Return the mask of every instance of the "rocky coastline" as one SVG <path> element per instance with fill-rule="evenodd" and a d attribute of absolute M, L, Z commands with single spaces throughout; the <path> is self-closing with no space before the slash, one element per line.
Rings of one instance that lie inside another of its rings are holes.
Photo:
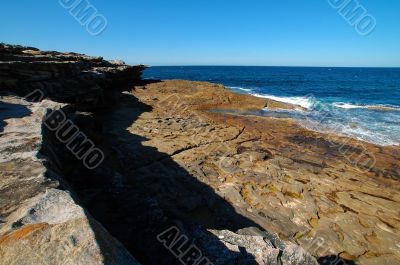
<path fill-rule="evenodd" d="M 215 264 L 295 264 L 299 265 L 330 264 L 400 264 L 400 147 L 383 147 L 339 136 L 320 133 L 304 129 L 293 120 L 229 113 L 221 110 L 254 110 L 299 107 L 280 102 L 233 93 L 221 85 L 180 80 L 163 81 L 140 79 L 145 66 L 129 66 L 120 61 L 109 62 L 102 58 L 73 53 L 47 52 L 28 47 L 0 44 L 0 264 Z M 104 161 L 95 168 L 90 170 L 46 124 L 50 112 L 60 110 L 104 155 Z M 35 91 L 42 93 L 40 99 L 33 97 Z"/>

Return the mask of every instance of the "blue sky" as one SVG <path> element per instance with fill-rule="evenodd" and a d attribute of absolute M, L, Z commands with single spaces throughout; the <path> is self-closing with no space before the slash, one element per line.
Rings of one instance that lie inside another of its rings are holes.
<path fill-rule="evenodd" d="M 28 45 L 48 50 L 72 51 L 102 56 L 108 59 L 122 59 L 131 64 L 143 63 L 149 65 L 251 65 L 296 66 L 400 66 L 400 0 L 358 0 L 377 21 L 376 29 L 369 36 L 360 36 L 355 29 L 329 5 L 328 0 L 239 0 L 205 0 L 201 1 L 155 0 L 122 0 L 118 1 L 102 0 L 88 0 L 107 19 L 108 25 L 99 36 L 92 36 L 60 4 L 58 0 L 19 0 L 2 2 L 0 12 L 0 42 Z"/>

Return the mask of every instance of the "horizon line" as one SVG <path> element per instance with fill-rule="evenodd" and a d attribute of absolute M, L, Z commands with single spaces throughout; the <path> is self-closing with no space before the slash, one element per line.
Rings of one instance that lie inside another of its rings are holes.
<path fill-rule="evenodd" d="M 217 64 L 213 65 L 203 64 L 196 65 L 194 64 L 190 64 L 184 65 L 186 64 L 178 65 L 154 65 L 142 64 L 150 68 L 151 67 L 276 67 L 297 68 L 400 68 L 400 66 L 314 66 L 288 65 L 281 65 L 283 66 L 277 65 L 221 65 Z"/>

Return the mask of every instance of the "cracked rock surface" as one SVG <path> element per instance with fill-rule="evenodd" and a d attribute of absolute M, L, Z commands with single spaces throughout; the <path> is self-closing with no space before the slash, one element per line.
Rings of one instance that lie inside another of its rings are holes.
<path fill-rule="evenodd" d="M 400 195 L 398 182 L 400 175 L 400 147 L 382 147 L 335 135 L 329 135 L 305 130 L 289 119 L 280 119 L 242 115 L 243 110 L 260 109 L 271 104 L 262 99 L 232 93 L 221 86 L 207 83 L 180 81 L 166 81 L 137 88 L 131 92 L 145 104 L 152 106 L 152 110 L 142 114 L 128 130 L 144 138 L 143 144 L 170 154 L 175 161 L 202 182 L 210 186 L 242 215 L 258 224 L 265 230 L 279 235 L 282 239 L 298 244 L 320 259 L 321 263 L 340 259 L 350 264 L 400 264 Z M 352 151 L 355 157 L 360 154 L 361 147 L 377 160 L 374 166 L 369 168 L 353 163 L 340 148 Z M 214 110 L 240 110 L 237 115 Z M 275 103 L 273 107 L 288 108 Z"/>

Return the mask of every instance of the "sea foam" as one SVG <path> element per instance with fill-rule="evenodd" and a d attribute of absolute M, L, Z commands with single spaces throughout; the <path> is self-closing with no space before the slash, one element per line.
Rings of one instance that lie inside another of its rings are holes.
<path fill-rule="evenodd" d="M 281 97 L 270 95 L 254 93 L 250 94 L 257 97 L 258 97 L 270 99 L 277 101 L 291 104 L 300 106 L 307 109 L 311 109 L 314 104 L 314 100 L 310 97 Z"/>
<path fill-rule="evenodd" d="M 391 111 L 400 111 L 400 107 L 398 106 L 385 105 L 381 104 L 371 105 L 359 105 L 350 103 L 338 102 L 337 103 L 333 103 L 332 105 L 338 108 L 347 109 L 368 109 L 372 110 Z"/>

